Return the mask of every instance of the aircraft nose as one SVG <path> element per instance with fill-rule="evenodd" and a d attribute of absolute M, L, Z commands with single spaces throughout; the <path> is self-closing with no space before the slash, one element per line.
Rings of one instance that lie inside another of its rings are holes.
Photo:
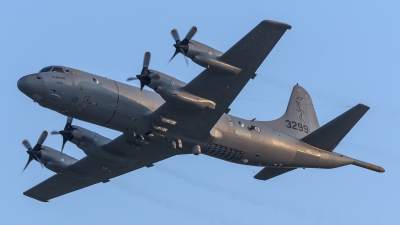
<path fill-rule="evenodd" d="M 33 74 L 25 76 L 19 79 L 17 83 L 18 89 L 26 95 L 36 101 L 42 100 L 42 96 L 45 90 L 45 87 L 43 79 L 40 75 L 36 73 L 37 74 Z"/>

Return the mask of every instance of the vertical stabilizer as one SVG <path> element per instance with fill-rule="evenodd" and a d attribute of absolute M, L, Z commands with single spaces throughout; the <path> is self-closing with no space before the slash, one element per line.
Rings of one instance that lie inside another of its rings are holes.
<path fill-rule="evenodd" d="M 282 117 L 276 120 L 262 122 L 272 128 L 279 131 L 287 134 L 296 138 L 300 139 L 306 136 L 315 130 L 319 128 L 319 125 L 314 108 L 311 98 L 307 91 L 299 85 L 295 85 L 293 88 L 286 112 Z"/>

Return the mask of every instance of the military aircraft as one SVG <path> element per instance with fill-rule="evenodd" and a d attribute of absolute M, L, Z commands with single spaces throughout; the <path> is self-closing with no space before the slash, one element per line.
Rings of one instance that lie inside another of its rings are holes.
<path fill-rule="evenodd" d="M 191 40 L 194 34 L 193 29 L 182 42 L 176 31 L 172 31 L 175 41 L 176 54 L 180 53 L 205 67 L 204 71 L 187 84 L 163 73 L 149 69 L 150 53 L 145 53 L 143 68 L 140 74 L 127 80 L 140 80 L 140 88 L 68 67 L 62 66 L 48 66 L 38 72 L 20 78 L 17 83 L 18 89 L 41 106 L 52 110 L 67 116 L 67 122 L 63 130 L 51 133 L 61 135 L 63 139 L 61 152 L 43 145 L 48 133 L 44 131 L 33 149 L 27 140 L 22 141 L 27 150 L 29 158 L 24 170 L 33 159 L 56 173 L 51 177 L 25 192 L 26 196 L 45 202 L 56 197 L 102 182 L 108 182 L 113 178 L 144 167 L 152 167 L 155 163 L 173 156 L 183 154 L 203 154 L 230 162 L 239 164 L 264 167 L 254 178 L 261 180 L 267 180 L 298 168 L 335 168 L 351 164 L 378 172 L 384 172 L 384 168 L 332 152 L 339 143 L 368 110 L 368 106 L 358 104 L 320 128 L 310 95 L 304 88 L 298 85 L 294 86 L 285 114 L 277 120 L 271 121 L 247 120 L 228 114 L 230 105 L 250 79 L 254 79 L 258 68 L 283 35 L 291 26 L 281 22 L 266 20 L 260 23 L 226 52 L 222 53 L 206 45 Z M 119 131 L 121 135 L 113 140 L 79 126 L 72 125 L 74 118 Z M 78 160 L 64 153 L 63 149 L 66 142 L 72 142 L 88 156 Z M 142 90 L 146 86 L 155 91 Z"/>

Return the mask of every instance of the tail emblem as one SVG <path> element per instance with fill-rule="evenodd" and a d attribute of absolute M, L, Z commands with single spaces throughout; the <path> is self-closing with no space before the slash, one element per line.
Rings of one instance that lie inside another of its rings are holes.
<path fill-rule="evenodd" d="M 303 118 L 303 115 L 305 115 L 305 113 L 301 108 L 300 100 L 301 101 L 304 99 L 301 97 L 297 97 L 296 104 L 297 104 L 297 108 L 296 111 L 300 113 L 299 117 L 301 125 L 302 124 L 306 124 Z"/>

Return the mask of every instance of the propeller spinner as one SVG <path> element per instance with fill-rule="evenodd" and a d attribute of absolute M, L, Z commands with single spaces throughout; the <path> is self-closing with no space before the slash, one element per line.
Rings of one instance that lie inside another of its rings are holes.
<path fill-rule="evenodd" d="M 21 143 L 27 148 L 27 152 L 29 156 L 28 160 L 23 170 L 24 172 L 25 170 L 33 159 L 39 162 L 43 166 L 40 160 L 41 154 L 40 149 L 41 151 L 41 147 L 47 137 L 48 133 L 47 131 L 43 131 L 36 145 L 32 148 L 30 144 L 27 140 L 25 140 Z"/>
<path fill-rule="evenodd" d="M 197 29 L 194 25 L 189 31 L 185 38 L 181 41 L 178 33 L 176 29 L 173 29 L 171 32 L 172 36 L 174 39 L 176 43 L 173 45 L 175 48 L 176 49 L 175 52 L 169 61 L 171 61 L 178 53 L 182 53 L 184 56 L 188 49 L 188 44 L 197 31 Z M 187 65 L 188 65 L 188 61 L 187 61 L 186 57 L 184 57 Z"/>
<path fill-rule="evenodd" d="M 149 67 L 150 59 L 151 55 L 150 52 L 146 52 L 144 56 L 143 67 L 141 73 L 141 74 L 135 76 L 137 77 L 131 77 L 127 78 L 127 81 L 135 80 L 139 80 L 140 82 L 140 90 L 141 92 L 144 87 L 144 86 L 150 84 L 151 81 L 150 72 L 148 68 Z"/>
<path fill-rule="evenodd" d="M 52 131 L 51 133 L 52 135 L 57 134 L 58 134 L 62 135 L 63 139 L 62 141 L 62 145 L 61 152 L 62 152 L 65 145 L 68 140 L 72 140 L 73 138 L 72 132 L 75 128 L 72 127 L 72 123 L 73 119 L 72 117 L 68 117 L 67 120 L 66 124 L 63 130 L 59 131 Z"/>

